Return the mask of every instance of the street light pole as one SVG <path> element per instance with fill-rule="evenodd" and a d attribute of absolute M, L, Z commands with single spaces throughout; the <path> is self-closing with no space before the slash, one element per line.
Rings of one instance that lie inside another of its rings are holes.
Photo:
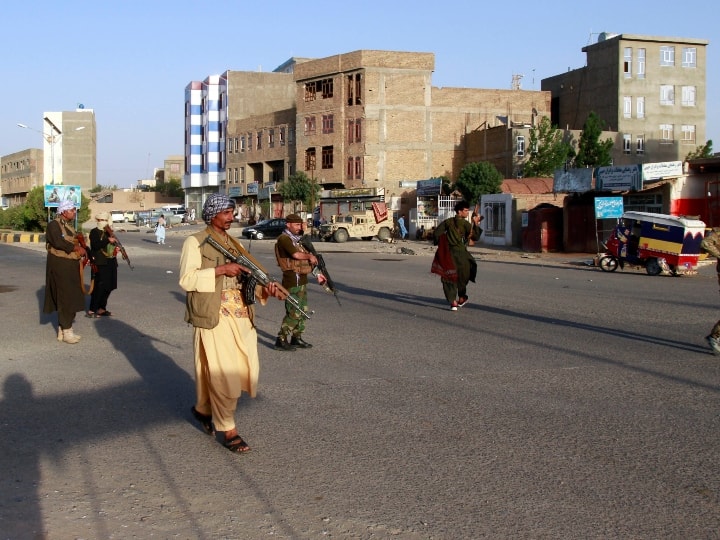
<path fill-rule="evenodd" d="M 51 169 L 51 185 L 55 185 L 55 159 L 54 152 L 55 144 L 62 135 L 61 131 L 49 118 L 45 117 L 44 119 L 51 127 L 51 131 L 49 135 L 42 131 L 30 127 L 21 123 L 17 123 L 17 126 L 21 128 L 37 132 L 41 134 L 46 142 L 50 145 Z M 73 131 L 79 131 L 85 129 L 85 126 L 81 126 L 74 129 Z M 53 130 L 58 133 L 53 134 Z"/>

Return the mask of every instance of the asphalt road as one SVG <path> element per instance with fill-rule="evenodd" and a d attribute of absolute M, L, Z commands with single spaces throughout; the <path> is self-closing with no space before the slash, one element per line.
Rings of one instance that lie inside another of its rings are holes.
<path fill-rule="evenodd" d="M 456 312 L 447 311 L 438 279 L 429 273 L 431 247 L 413 242 L 388 246 L 377 243 L 317 244 L 340 290 L 340 305 L 317 285 L 310 286 L 310 307 L 315 310 L 305 336 L 314 349 L 289 353 L 272 349 L 284 308 L 275 300 L 257 310 L 261 369 L 258 398 L 241 398 L 237 414 L 239 431 L 253 448 L 247 455 L 233 455 L 201 431 L 189 412 L 194 397 L 191 330 L 182 320 L 184 296 L 176 281 L 183 230 L 169 232 L 166 246 L 158 246 L 146 231 L 120 234 L 136 269 L 120 264 L 120 287 L 110 298 L 111 319 L 78 319 L 74 329 L 84 337 L 75 347 L 55 341 L 55 317 L 41 314 L 45 257 L 40 246 L 0 245 L 0 303 L 4 323 L 0 329 L 2 398 L 0 402 L 0 538 L 199 538 L 391 538 L 424 539 L 493 538 L 720 538 L 720 443 L 720 359 L 711 354 L 703 338 L 718 317 L 718 285 L 711 265 L 685 277 L 649 276 L 639 270 L 606 274 L 573 257 L 536 257 L 472 248 L 480 260 L 479 282 L 470 286 L 470 304 Z M 271 241 L 252 242 L 252 251 L 277 276 Z"/>

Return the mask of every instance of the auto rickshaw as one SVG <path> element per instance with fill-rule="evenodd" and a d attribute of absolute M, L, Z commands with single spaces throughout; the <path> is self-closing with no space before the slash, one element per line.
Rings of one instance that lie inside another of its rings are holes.
<path fill-rule="evenodd" d="M 679 216 L 641 212 L 625 212 L 605 245 L 607 251 L 599 259 L 598 264 L 603 271 L 612 272 L 626 264 L 644 267 L 648 275 L 657 275 L 664 271 L 676 275 L 684 271 L 691 271 L 697 266 L 701 251 L 701 242 L 705 235 L 706 225 L 701 220 Z"/>

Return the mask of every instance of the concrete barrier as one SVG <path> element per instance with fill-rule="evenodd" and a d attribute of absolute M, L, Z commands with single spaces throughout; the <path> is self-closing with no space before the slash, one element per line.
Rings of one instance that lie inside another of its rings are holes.
<path fill-rule="evenodd" d="M 45 243 L 45 233 L 33 232 L 17 232 L 9 231 L 11 232 L 4 231 L 6 232 L 0 232 L 0 242 L 5 243 Z"/>

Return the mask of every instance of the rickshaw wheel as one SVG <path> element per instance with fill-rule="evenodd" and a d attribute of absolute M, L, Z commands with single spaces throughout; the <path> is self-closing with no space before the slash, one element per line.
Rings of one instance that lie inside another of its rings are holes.
<path fill-rule="evenodd" d="M 611 255 L 607 255 L 599 258 L 599 265 L 601 269 L 606 272 L 614 272 L 618 267 L 618 259 Z"/>
<path fill-rule="evenodd" d="M 663 271 L 657 259 L 655 258 L 648 258 L 646 265 L 646 270 L 647 274 L 653 276 L 658 275 Z"/>

